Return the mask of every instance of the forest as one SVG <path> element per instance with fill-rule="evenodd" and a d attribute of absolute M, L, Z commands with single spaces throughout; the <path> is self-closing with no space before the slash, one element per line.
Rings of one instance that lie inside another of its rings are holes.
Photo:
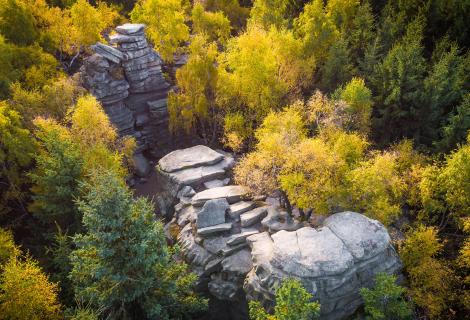
<path fill-rule="evenodd" d="M 165 224 L 169 219 L 156 210 L 153 198 L 136 196 L 130 180 L 137 168 L 133 156 L 140 145 L 132 135 L 121 135 L 100 101 L 81 85 L 79 73 L 93 54 L 96 42 L 109 43 L 116 27 L 125 23 L 145 24 L 146 40 L 161 58 L 164 80 L 172 86 L 168 93 L 168 130 L 174 140 L 192 136 L 203 144 L 234 155 L 233 182 L 247 187 L 252 195 L 276 196 L 287 213 L 306 223 L 343 211 L 355 211 L 378 221 L 388 229 L 402 264 L 401 281 L 397 275 L 376 274 L 374 287 L 360 289 L 364 305 L 349 319 L 469 319 L 470 305 L 470 0 L 0 0 L 0 320 L 68 319 L 79 320 L 116 319 L 223 319 L 212 311 L 208 297 L 197 290 L 197 276 L 181 256 L 181 246 L 168 241 Z M 250 320 L 320 319 L 320 303 L 297 279 L 287 279 L 276 289 L 275 306 L 271 311 L 255 300 L 248 302 Z"/>

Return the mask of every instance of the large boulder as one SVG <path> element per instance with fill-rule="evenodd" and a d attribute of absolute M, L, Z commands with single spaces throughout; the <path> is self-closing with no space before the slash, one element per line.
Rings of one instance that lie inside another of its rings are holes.
<path fill-rule="evenodd" d="M 401 267 L 399 259 L 390 242 L 390 238 L 383 225 L 358 213 L 350 212 L 336 213 L 329 217 L 321 228 L 304 227 L 295 231 L 280 231 L 272 235 L 267 232 L 251 236 L 247 238 L 251 248 L 253 264 L 253 268 L 248 275 L 244 287 L 249 299 L 256 299 L 262 301 L 267 308 L 272 308 L 275 288 L 284 279 L 293 277 L 299 279 L 321 304 L 322 319 L 342 319 L 352 314 L 362 303 L 359 288 L 372 286 L 374 275 L 380 272 L 397 273 Z"/>
<path fill-rule="evenodd" d="M 376 273 L 384 271 L 390 273 L 398 273 L 401 265 L 387 231 L 383 225 L 358 213 L 350 212 L 336 213 L 325 219 L 319 227 L 315 228 L 290 216 L 280 208 L 277 201 L 262 201 L 251 199 L 245 186 L 209 184 L 202 177 L 195 183 L 184 184 L 180 178 L 182 173 L 192 169 L 203 172 L 226 161 L 233 161 L 229 155 L 213 151 L 201 156 L 200 151 L 208 149 L 199 147 L 173 153 L 170 157 L 161 162 L 157 168 L 163 177 L 178 187 L 173 191 L 179 201 L 174 207 L 175 212 L 172 222 L 181 230 L 177 238 L 184 257 L 198 277 L 198 288 L 226 304 L 227 309 L 239 308 L 239 316 L 230 319 L 246 320 L 247 300 L 258 300 L 268 309 L 273 309 L 275 290 L 284 279 L 291 278 L 299 279 L 307 290 L 321 303 L 321 319 L 343 319 L 353 314 L 362 302 L 359 290 L 363 287 L 371 287 Z M 221 180 L 228 175 L 227 169 L 221 169 Z M 191 153 L 198 158 L 190 158 Z"/>

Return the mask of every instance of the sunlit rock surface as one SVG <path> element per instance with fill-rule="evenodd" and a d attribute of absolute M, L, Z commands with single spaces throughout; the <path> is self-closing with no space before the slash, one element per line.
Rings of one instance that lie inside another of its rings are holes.
<path fill-rule="evenodd" d="M 350 212 L 337 213 L 327 218 L 319 228 L 314 228 L 291 217 L 275 205 L 251 199 L 245 187 L 232 185 L 226 179 L 234 161 L 229 155 L 200 146 L 177 151 L 161 159 L 156 169 L 171 191 L 167 196 L 173 195 L 174 209 L 169 211 L 173 218 L 170 224 L 180 229 L 177 238 L 185 258 L 199 278 L 198 288 L 227 303 L 227 308 L 239 307 L 240 319 L 246 319 L 246 299 L 260 300 L 268 309 L 272 308 L 275 289 L 284 278 L 298 278 L 321 304 L 321 319 L 342 319 L 352 314 L 361 304 L 359 288 L 372 286 L 375 274 L 379 272 L 399 273 L 401 265 L 387 231 L 383 225 L 358 213 Z M 214 179 L 212 174 L 214 166 L 218 168 L 217 181 L 225 181 L 229 185 L 221 186 L 219 182 L 211 188 L 206 182 Z M 196 179 L 181 179 L 189 171 L 198 173 Z"/>

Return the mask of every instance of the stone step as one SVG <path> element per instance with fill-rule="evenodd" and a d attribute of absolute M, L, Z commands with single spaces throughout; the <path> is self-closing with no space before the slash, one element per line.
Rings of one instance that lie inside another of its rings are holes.
<path fill-rule="evenodd" d="M 203 191 L 198 193 L 194 196 L 192 200 L 192 204 L 196 206 L 202 206 L 206 201 L 214 199 L 222 198 L 226 198 L 229 203 L 232 204 L 241 200 L 242 197 L 248 195 L 248 190 L 246 187 L 235 185 L 226 186 L 209 189 Z"/>
<path fill-rule="evenodd" d="M 238 218 L 241 214 L 250 210 L 251 210 L 256 207 L 256 203 L 252 201 L 241 201 L 231 205 L 229 213 L 231 218 Z"/>
<path fill-rule="evenodd" d="M 202 228 L 201 228 L 197 230 L 197 234 L 204 237 L 205 236 L 207 236 L 223 232 L 228 231 L 230 231 L 232 227 L 232 223 L 224 223 L 218 225 Z"/>
<path fill-rule="evenodd" d="M 246 229 L 242 229 L 242 232 L 238 234 L 233 235 L 228 239 L 227 244 L 227 245 L 232 246 L 246 242 L 246 238 L 252 235 L 259 233 L 259 231 L 258 230 L 253 228 L 249 229 L 248 228 Z"/>
<path fill-rule="evenodd" d="M 241 225 L 242 227 L 246 227 L 251 226 L 261 221 L 267 214 L 267 210 L 268 206 L 263 206 L 265 207 L 259 207 L 240 215 L 240 219 Z"/>
<path fill-rule="evenodd" d="M 224 159 L 223 155 L 213 150 L 206 146 L 202 145 L 198 145 L 193 147 L 174 151 L 170 153 L 164 157 L 158 162 L 160 169 L 164 171 L 169 173 L 190 168 L 198 167 L 216 164 Z"/>

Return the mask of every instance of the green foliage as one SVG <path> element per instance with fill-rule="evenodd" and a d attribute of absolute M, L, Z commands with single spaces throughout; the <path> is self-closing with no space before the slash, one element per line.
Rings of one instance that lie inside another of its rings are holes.
<path fill-rule="evenodd" d="M 18 257 L 12 256 L 8 262 L 3 266 L 0 278 L 0 319 L 34 320 L 49 319 L 61 319 L 61 306 L 57 298 L 58 289 L 56 284 L 50 282 L 48 278 L 41 269 L 36 261 L 29 257 Z"/>
<path fill-rule="evenodd" d="M 79 229 L 81 217 L 75 208 L 74 201 L 79 195 L 79 180 L 82 176 L 83 159 L 79 149 L 67 129 L 52 121 L 42 119 L 38 119 L 34 122 L 38 128 L 36 134 L 40 147 L 39 152 L 35 154 L 36 167 L 30 176 L 33 183 L 33 202 L 29 210 L 52 232 L 57 224 L 64 229 L 69 228 L 72 233 Z"/>
<path fill-rule="evenodd" d="M 276 289 L 276 294 L 275 299 L 276 303 L 273 315 L 268 315 L 259 302 L 255 301 L 250 301 L 249 308 L 250 319 L 255 320 L 308 320 L 317 318 L 319 316 L 320 308 L 320 304 L 316 302 L 311 302 L 312 296 L 302 285 L 301 281 L 294 279 L 288 279 L 283 281 L 280 287 Z"/>
<path fill-rule="evenodd" d="M 422 99 L 423 85 L 426 67 L 426 62 L 423 57 L 422 34 L 424 25 L 421 20 L 417 19 L 412 23 L 408 25 L 406 34 L 399 42 L 394 45 L 378 68 L 378 82 L 373 84 L 373 88 L 377 91 L 377 106 L 378 116 L 375 120 L 376 127 L 375 128 L 376 134 L 381 136 L 376 138 L 383 143 L 391 142 L 404 137 L 413 138 L 419 142 L 422 128 L 420 122 L 426 114 Z"/>
<path fill-rule="evenodd" d="M 464 95 L 464 97 L 462 102 L 450 113 L 442 130 L 443 132 L 443 136 L 441 140 L 436 143 L 437 147 L 442 150 L 447 150 L 451 149 L 457 145 L 458 143 L 462 143 L 465 139 L 467 134 L 470 130 L 470 94 Z"/>
<path fill-rule="evenodd" d="M 372 108 L 372 93 L 365 85 L 364 80 L 360 78 L 353 78 L 350 82 L 346 84 L 344 88 L 341 88 L 338 94 L 341 100 L 345 101 L 348 106 L 347 111 L 352 114 L 352 123 L 348 128 L 366 135 L 369 133 L 370 127 Z"/>
<path fill-rule="evenodd" d="M 367 314 L 369 319 L 380 320 L 378 319 L 388 320 L 411 319 L 412 315 L 411 305 L 404 300 L 403 296 L 406 291 L 406 289 L 396 284 L 396 276 L 383 273 L 378 273 L 375 278 L 375 284 L 374 289 L 362 288 L 360 292 L 365 304 L 365 311 Z"/>
<path fill-rule="evenodd" d="M 16 215 L 15 209 L 22 210 L 26 195 L 24 188 L 28 181 L 25 172 L 32 162 L 32 158 L 35 151 L 35 145 L 30 136 L 30 132 L 22 126 L 20 115 L 9 107 L 6 102 L 0 100 L 0 183 L 1 187 L 0 198 L 0 222 L 5 226 L 19 223 L 14 219 L 17 217 L 11 217 L 12 211 Z"/>
<path fill-rule="evenodd" d="M 39 37 L 39 33 L 35 25 L 35 20 L 29 7 L 25 5 L 20 1 L 16 0 L 2 0 L 0 3 L 0 34 L 4 36 L 6 39 L 14 44 L 22 46 L 32 45 Z"/>
<path fill-rule="evenodd" d="M 121 179 L 111 172 L 93 175 L 91 182 L 84 186 L 87 192 L 79 203 L 79 209 L 82 213 L 86 233 L 73 237 L 77 248 L 72 254 L 71 259 L 73 267 L 70 276 L 74 283 L 76 296 L 79 300 L 89 301 L 104 309 L 105 314 L 110 317 L 143 317 L 167 319 L 176 301 L 172 298 L 176 289 L 173 280 L 168 278 L 166 272 L 169 267 L 169 256 L 161 223 L 154 220 L 153 213 L 153 205 L 143 198 L 135 200 Z M 191 308 L 190 302 L 200 302 L 196 300 L 184 301 L 190 304 L 181 306 Z M 158 299 L 166 296 L 167 301 Z M 179 278 L 184 278 L 183 274 L 178 274 Z"/>
<path fill-rule="evenodd" d="M 435 52 L 434 63 L 432 66 L 429 74 L 424 81 L 424 86 L 425 94 L 424 103 L 428 109 L 428 113 L 426 117 L 426 127 L 427 131 L 423 132 L 424 137 L 422 139 L 423 143 L 429 145 L 434 141 L 438 140 L 442 121 L 446 118 L 449 113 L 451 107 L 456 106 L 462 99 L 467 91 L 469 81 L 468 72 L 470 69 L 470 55 L 459 55 L 459 50 L 455 45 L 451 45 L 449 49 L 441 53 Z M 434 50 L 439 51 L 438 48 Z"/>
<path fill-rule="evenodd" d="M 346 40 L 341 37 L 329 48 L 325 63 L 320 69 L 321 75 L 321 79 L 318 86 L 322 91 L 330 92 L 339 86 L 341 86 L 351 79 L 354 72 L 354 67 L 351 62 L 350 53 Z"/>
<path fill-rule="evenodd" d="M 138 22 L 147 24 L 147 34 L 154 44 L 155 48 L 161 55 L 164 60 L 169 62 L 173 62 L 173 56 L 178 50 L 182 42 L 188 40 L 189 36 L 189 29 L 185 24 L 185 14 L 182 0 L 140 0 L 135 6 L 131 13 L 131 18 L 133 22 Z"/>

